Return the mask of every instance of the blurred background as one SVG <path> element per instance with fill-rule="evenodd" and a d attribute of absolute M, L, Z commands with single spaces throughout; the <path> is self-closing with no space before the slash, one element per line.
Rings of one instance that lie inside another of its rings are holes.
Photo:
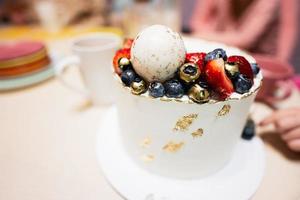
<path fill-rule="evenodd" d="M 187 0 L 183 1 L 177 0 L 63 0 L 0 0 L 0 22 L 1 26 L 0 35 L 1 40 L 7 39 L 33 37 L 37 39 L 41 38 L 46 39 L 50 37 L 55 38 L 72 35 L 72 34 L 87 31 L 94 31 L 98 28 L 105 27 L 115 27 L 127 37 L 132 37 L 142 28 L 151 24 L 165 24 L 178 31 L 181 31 L 186 34 L 192 34 L 198 37 L 210 40 L 219 41 L 241 47 L 253 53 L 274 55 L 283 60 L 287 60 L 292 63 L 296 70 L 300 72 L 300 62 L 299 57 L 300 49 L 299 34 L 299 12 L 300 2 L 296 0 L 273 0 L 266 2 L 262 0 Z"/>
<path fill-rule="evenodd" d="M 261 68 L 264 75 L 264 83 L 261 92 L 272 100 L 260 99 L 271 105 L 276 99 L 276 108 L 299 107 L 300 97 L 300 0 L 294 0 L 0 0 L 0 143 L 0 199 L 10 200 L 55 199 L 112 199 L 117 200 L 122 199 L 107 185 L 96 161 L 95 144 L 99 121 L 106 117 L 104 107 L 92 107 L 91 100 L 82 95 L 78 95 L 61 83 L 59 78 L 43 81 L 56 76 L 54 69 L 56 61 L 73 54 L 71 50 L 71 38 L 90 33 L 113 33 L 125 38 L 134 36 L 143 28 L 152 24 L 164 24 L 184 35 L 234 45 L 251 53 L 257 60 L 262 62 Z M 300 157 L 290 150 L 274 130 L 257 130 L 266 144 L 267 170 L 261 187 L 253 199 L 257 200 L 268 199 L 279 200 L 286 199 L 290 200 L 299 199 Z M 78 87 L 85 88 L 78 69 L 70 68 L 64 76 L 66 80 Z M 273 112 L 274 108 L 259 103 L 253 112 L 254 120 L 258 122 Z M 109 84 L 94 84 L 100 88 Z M 37 87 L 27 87 L 38 83 Z M 15 47 L 12 43 L 18 43 Z"/>

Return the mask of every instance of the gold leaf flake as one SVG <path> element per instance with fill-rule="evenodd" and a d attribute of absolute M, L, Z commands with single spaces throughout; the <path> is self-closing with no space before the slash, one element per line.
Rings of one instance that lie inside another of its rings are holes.
<path fill-rule="evenodd" d="M 226 106 L 225 104 L 219 112 L 218 111 L 218 116 L 224 116 L 229 113 L 229 112 L 231 108 L 231 107 L 228 103 Z"/>
<path fill-rule="evenodd" d="M 140 146 L 144 148 L 148 148 L 152 142 L 150 138 L 148 137 L 145 138 L 141 141 Z"/>
<path fill-rule="evenodd" d="M 145 162 L 152 162 L 155 158 L 156 157 L 152 154 L 146 154 L 148 155 L 144 155 L 140 158 Z"/>
<path fill-rule="evenodd" d="M 174 153 L 181 149 L 183 147 L 184 143 L 185 142 L 174 143 L 176 142 L 171 141 L 170 142 L 166 144 L 163 148 L 163 150 L 168 151 L 166 152 Z"/>
<path fill-rule="evenodd" d="M 203 130 L 204 129 L 200 128 L 195 131 L 190 134 L 194 137 L 193 138 L 201 137 L 203 134 Z"/>
<path fill-rule="evenodd" d="M 198 114 L 191 114 L 184 116 L 177 120 L 176 124 L 173 130 L 176 131 L 186 131 L 197 117 L 198 117 Z"/>

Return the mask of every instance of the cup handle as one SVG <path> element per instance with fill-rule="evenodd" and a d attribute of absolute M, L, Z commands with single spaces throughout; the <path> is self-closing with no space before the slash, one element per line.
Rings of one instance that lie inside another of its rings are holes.
<path fill-rule="evenodd" d="M 75 91 L 75 92 L 80 94 L 85 97 L 88 98 L 90 97 L 90 93 L 85 89 L 81 89 L 77 87 L 65 80 L 64 76 L 64 72 L 67 68 L 74 67 L 78 68 L 80 63 L 80 58 L 77 56 L 73 55 L 63 59 L 56 64 L 54 68 L 55 74 L 59 81 L 65 86 L 71 90 Z"/>

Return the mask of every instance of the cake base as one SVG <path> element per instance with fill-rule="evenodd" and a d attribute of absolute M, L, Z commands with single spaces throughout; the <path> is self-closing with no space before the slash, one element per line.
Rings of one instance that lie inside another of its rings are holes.
<path fill-rule="evenodd" d="M 104 119 L 101 120 L 98 133 L 96 150 L 99 163 L 105 176 L 110 184 L 120 195 L 126 199 L 131 200 L 191 200 L 199 199 L 216 200 L 222 199 L 241 200 L 249 199 L 254 194 L 260 183 L 263 176 L 265 165 L 265 158 L 263 144 L 261 140 L 256 137 L 250 141 L 246 141 L 241 139 L 235 150 L 231 161 L 221 170 L 215 174 L 205 178 L 201 179 L 186 180 L 182 179 L 174 179 L 157 175 L 149 172 L 141 168 L 133 162 L 126 152 L 122 145 L 118 125 L 117 108 L 111 107 L 107 112 Z"/>

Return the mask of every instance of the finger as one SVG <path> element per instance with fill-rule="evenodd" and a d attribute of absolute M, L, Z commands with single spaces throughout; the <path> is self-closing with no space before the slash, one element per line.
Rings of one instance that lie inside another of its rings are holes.
<path fill-rule="evenodd" d="M 287 116 L 289 117 L 282 118 L 276 121 L 275 124 L 277 131 L 282 133 L 284 134 L 290 131 L 299 127 L 300 125 L 300 118 L 298 118 L 294 116 Z"/>
<path fill-rule="evenodd" d="M 285 109 L 279 110 L 274 112 L 259 123 L 260 126 L 264 126 L 275 123 L 277 121 L 284 118 L 289 116 L 292 115 L 292 116 L 299 112 L 300 112 L 299 109 L 295 109 L 289 108 L 291 109 Z"/>
<path fill-rule="evenodd" d="M 300 126 L 296 128 L 289 131 L 284 134 L 281 135 L 281 138 L 286 141 L 294 140 L 296 139 L 300 139 Z"/>
<path fill-rule="evenodd" d="M 287 143 L 288 147 L 292 150 L 295 151 L 300 152 L 300 139 L 294 139 L 296 140 L 292 140 Z"/>

